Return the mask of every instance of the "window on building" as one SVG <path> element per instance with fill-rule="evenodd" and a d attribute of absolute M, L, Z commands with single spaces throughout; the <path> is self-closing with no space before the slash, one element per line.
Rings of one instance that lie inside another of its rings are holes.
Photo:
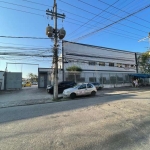
<path fill-rule="evenodd" d="M 121 63 L 117 63 L 117 65 L 116 66 L 121 68 L 122 66 L 122 64 Z"/>
<path fill-rule="evenodd" d="M 136 65 L 131 65 L 131 68 L 134 68 L 135 66 Z"/>
<path fill-rule="evenodd" d="M 89 77 L 89 82 L 96 82 L 96 77 Z"/>
<path fill-rule="evenodd" d="M 114 67 L 114 63 L 109 63 L 109 66 Z"/>
<path fill-rule="evenodd" d="M 96 62 L 92 61 L 88 63 L 90 64 L 88 65 L 96 65 Z"/>
<path fill-rule="evenodd" d="M 99 66 L 105 66 L 105 62 L 99 62 Z"/>
<path fill-rule="evenodd" d="M 125 64 L 125 68 L 129 68 L 129 64 Z"/>

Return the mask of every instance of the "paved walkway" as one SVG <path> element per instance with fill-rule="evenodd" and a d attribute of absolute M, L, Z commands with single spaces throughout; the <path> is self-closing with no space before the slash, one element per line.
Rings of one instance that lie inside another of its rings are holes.
<path fill-rule="evenodd" d="M 53 99 L 52 95 L 47 93 L 46 90 L 47 89 L 38 89 L 37 86 L 33 86 L 31 87 L 26 87 L 21 90 L 13 91 L 6 91 L 6 92 L 4 91 L 0 92 L 0 108 L 16 106 L 25 105 L 31 105 L 35 104 L 44 103 L 52 102 L 52 97 Z"/>
<path fill-rule="evenodd" d="M 0 108 L 3 108 L 17 106 L 32 105 L 37 104 L 52 103 L 53 96 L 52 95 L 47 93 L 46 90 L 47 89 L 38 89 L 37 86 L 33 86 L 31 87 L 26 87 L 21 90 L 15 91 L 1 91 L 0 94 Z M 145 91 L 150 90 L 150 87 L 142 87 L 138 88 L 128 87 L 124 87 L 122 88 L 104 89 L 97 92 L 97 96 L 109 96 L 117 94 L 125 94 L 130 93 L 141 92 Z M 62 94 L 58 96 L 61 97 L 62 97 Z M 86 99 L 90 97 L 85 97 Z M 77 99 L 81 99 L 81 96 L 80 98 Z"/>

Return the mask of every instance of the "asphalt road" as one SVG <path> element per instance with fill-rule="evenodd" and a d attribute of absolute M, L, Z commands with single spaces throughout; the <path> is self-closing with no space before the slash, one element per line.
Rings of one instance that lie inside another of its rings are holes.
<path fill-rule="evenodd" d="M 110 96 L 90 98 L 86 99 L 78 98 L 77 100 L 43 104 L 37 105 L 2 108 L 0 110 L 0 150 L 69 150 L 149 150 L 150 148 L 150 91 L 145 91 L 145 92 L 122 94 L 114 95 Z"/>

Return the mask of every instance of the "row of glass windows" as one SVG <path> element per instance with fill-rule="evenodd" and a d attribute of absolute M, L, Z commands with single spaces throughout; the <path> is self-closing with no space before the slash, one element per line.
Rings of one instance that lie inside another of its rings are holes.
<path fill-rule="evenodd" d="M 121 67 L 119 68 L 123 67 L 127 67 L 125 68 L 129 67 L 133 67 L 134 69 L 135 65 L 124 64 L 118 63 L 117 62 L 116 67 Z M 104 62 L 99 62 L 98 65 L 101 66 L 106 66 L 114 67 L 115 65 L 115 63 L 111 63 L 111 61 L 107 66 L 106 63 Z M 97 62 L 91 61 L 90 63 L 89 61 L 89 65 L 97 65 Z"/>

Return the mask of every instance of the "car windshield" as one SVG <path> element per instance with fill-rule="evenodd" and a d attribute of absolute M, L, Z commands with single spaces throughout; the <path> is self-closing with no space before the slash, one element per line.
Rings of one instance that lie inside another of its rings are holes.
<path fill-rule="evenodd" d="M 78 89 L 76 88 L 78 88 L 82 85 L 80 84 L 77 85 L 72 88 Z"/>

